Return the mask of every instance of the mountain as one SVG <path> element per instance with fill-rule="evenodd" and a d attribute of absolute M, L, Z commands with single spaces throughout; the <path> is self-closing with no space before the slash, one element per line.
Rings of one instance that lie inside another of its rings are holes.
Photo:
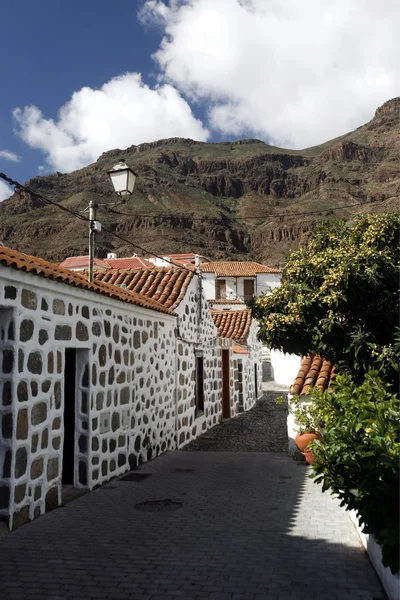
<path fill-rule="evenodd" d="M 378 108 L 372 120 L 354 131 L 319 146 L 297 151 L 274 147 L 256 139 L 217 143 L 205 143 L 186 139 L 174 138 L 106 152 L 93 164 L 69 174 L 58 173 L 32 178 L 26 185 L 54 201 L 76 211 L 84 211 L 91 198 L 102 204 L 116 201 L 106 172 L 121 158 L 139 174 L 134 193 L 126 204 L 99 209 L 98 220 L 124 237 L 154 253 L 198 252 L 213 259 L 252 259 L 274 265 L 280 264 L 286 251 L 304 244 L 317 220 L 341 216 L 349 219 L 358 212 L 394 212 L 399 210 L 400 188 L 400 98 L 394 98 Z M 26 197 L 18 193 L 0 204 L 0 238 L 6 245 L 58 262 L 69 255 L 86 254 L 88 250 L 87 225 L 55 207 L 44 206 L 33 196 Z M 109 250 L 127 256 L 134 254 L 135 248 L 102 231 L 96 238 L 96 255 L 103 258 Z M 147 253 L 136 248 L 141 257 Z"/>

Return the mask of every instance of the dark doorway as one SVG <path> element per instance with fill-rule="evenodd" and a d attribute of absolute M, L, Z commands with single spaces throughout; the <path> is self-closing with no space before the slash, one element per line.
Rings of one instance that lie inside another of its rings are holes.
<path fill-rule="evenodd" d="M 244 300 L 248 300 L 252 298 L 254 295 L 254 280 L 244 280 Z"/>
<path fill-rule="evenodd" d="M 224 349 L 226 350 L 222 350 L 222 414 L 223 418 L 230 418 L 231 414 L 230 407 L 230 363 L 229 350 Z"/>
<path fill-rule="evenodd" d="M 204 362 L 203 355 L 196 355 L 196 387 L 195 391 L 196 399 L 196 417 L 204 413 Z"/>
<path fill-rule="evenodd" d="M 255 392 L 255 400 L 259 399 L 258 398 L 258 375 L 257 364 L 254 364 L 254 374 Z"/>
<path fill-rule="evenodd" d="M 62 484 L 74 484 L 75 447 L 75 404 L 76 400 L 75 396 L 76 390 L 76 349 L 65 349 L 65 356 L 64 383 L 64 434 L 63 455 Z"/>

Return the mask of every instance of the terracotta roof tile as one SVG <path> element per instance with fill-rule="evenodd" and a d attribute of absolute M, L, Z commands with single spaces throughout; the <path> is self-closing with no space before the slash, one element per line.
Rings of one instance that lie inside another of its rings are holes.
<path fill-rule="evenodd" d="M 233 352 L 237 353 L 238 354 L 250 354 L 250 352 L 243 347 L 238 345 L 233 345 L 232 348 Z"/>
<path fill-rule="evenodd" d="M 91 284 L 83 274 L 72 271 L 50 262 L 6 247 L 0 246 L 0 264 L 12 268 L 50 279 L 79 288 L 89 290 L 98 294 L 106 296 L 143 307 L 170 314 L 174 314 L 173 310 L 150 298 L 144 298 L 139 295 L 98 280 Z"/>
<path fill-rule="evenodd" d="M 202 263 L 200 267 L 203 273 L 213 273 L 218 277 L 226 276 L 241 277 L 254 277 L 259 273 L 265 273 L 280 274 L 281 270 L 279 269 L 263 265 L 256 262 L 248 261 L 240 262 L 239 260 L 234 262 L 216 262 Z"/>
<path fill-rule="evenodd" d="M 145 267 L 153 267 L 154 265 L 148 260 L 137 257 L 126 257 L 128 258 L 102 259 L 95 258 L 94 261 L 95 265 L 103 267 L 107 269 L 113 268 L 134 269 Z M 89 255 L 84 256 L 75 256 L 66 258 L 59 266 L 65 268 L 76 268 L 80 267 L 84 268 L 88 268 L 89 262 Z"/>
<path fill-rule="evenodd" d="M 194 274 L 193 272 L 177 267 L 155 267 L 152 264 L 152 268 L 147 268 L 132 270 L 119 270 L 97 271 L 95 274 L 95 281 L 99 281 L 112 284 L 118 286 L 125 286 L 127 290 L 134 292 L 145 298 L 151 298 L 166 307 L 173 309 L 180 303 Z"/>
<path fill-rule="evenodd" d="M 228 305 L 232 304 L 245 305 L 245 304 L 242 300 L 238 299 L 230 299 L 232 300 L 226 299 L 209 299 L 208 302 L 210 304 L 217 304 L 221 305 L 228 304 Z"/>
<path fill-rule="evenodd" d="M 213 320 L 218 329 L 218 336 L 223 337 L 230 338 L 239 342 L 245 343 L 247 338 L 252 319 L 251 316 L 251 311 L 246 309 L 247 310 L 224 310 L 222 311 L 210 310 Z"/>
<path fill-rule="evenodd" d="M 311 387 L 316 387 L 323 391 L 328 388 L 329 383 L 336 377 L 336 372 L 335 368 L 330 361 L 325 360 L 317 356 L 312 357 L 307 356 L 302 359 L 300 368 L 295 380 L 290 389 L 290 393 L 294 395 L 306 395 Z"/>

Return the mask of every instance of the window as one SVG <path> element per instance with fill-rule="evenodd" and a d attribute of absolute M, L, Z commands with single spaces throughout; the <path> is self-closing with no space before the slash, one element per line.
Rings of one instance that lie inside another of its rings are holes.
<path fill-rule="evenodd" d="M 251 299 L 254 295 L 254 280 L 246 280 L 245 278 L 244 283 L 244 299 L 247 300 Z"/>
<path fill-rule="evenodd" d="M 196 382 L 195 386 L 196 406 L 196 417 L 204 412 L 204 363 L 203 354 L 199 352 L 196 352 Z"/>
<path fill-rule="evenodd" d="M 226 299 L 226 280 L 222 279 L 217 279 L 216 284 L 216 299 Z"/>

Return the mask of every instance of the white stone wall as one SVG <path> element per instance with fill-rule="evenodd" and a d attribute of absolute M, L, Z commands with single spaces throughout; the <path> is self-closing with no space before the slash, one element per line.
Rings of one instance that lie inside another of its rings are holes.
<path fill-rule="evenodd" d="M 276 288 L 280 286 L 281 282 L 281 274 L 265 273 L 257 273 L 255 288 L 256 294 L 258 297 L 261 293 L 265 293 L 271 291 Z"/>
<path fill-rule="evenodd" d="M 9 516 L 11 527 L 38 516 L 62 500 L 62 468 L 64 433 L 64 412 L 65 396 L 64 375 L 66 348 L 73 348 L 77 350 L 75 393 L 75 452 L 74 485 L 91 488 L 121 474 L 133 466 L 175 446 L 175 335 L 176 317 L 139 307 L 47 279 L 0 266 L 0 347 L 2 375 L 1 381 L 0 492 L 0 516 Z"/>
<path fill-rule="evenodd" d="M 177 427 L 179 431 L 178 442 L 179 447 L 183 446 L 206 430 L 218 423 L 222 410 L 222 395 L 221 356 L 217 341 L 217 329 L 209 312 L 204 291 L 203 279 L 201 280 L 202 288 L 200 292 L 198 276 L 194 276 L 181 303 L 176 309 L 178 317 L 177 360 L 177 404 L 178 408 Z M 196 366 L 196 353 L 202 353 L 204 364 L 204 410 L 201 414 L 196 409 L 196 394 L 195 390 Z"/>
<path fill-rule="evenodd" d="M 277 350 L 271 350 L 270 353 L 271 369 L 273 378 L 276 383 L 287 386 L 291 386 L 295 379 L 301 365 L 301 357 L 293 354 L 286 354 Z"/>

